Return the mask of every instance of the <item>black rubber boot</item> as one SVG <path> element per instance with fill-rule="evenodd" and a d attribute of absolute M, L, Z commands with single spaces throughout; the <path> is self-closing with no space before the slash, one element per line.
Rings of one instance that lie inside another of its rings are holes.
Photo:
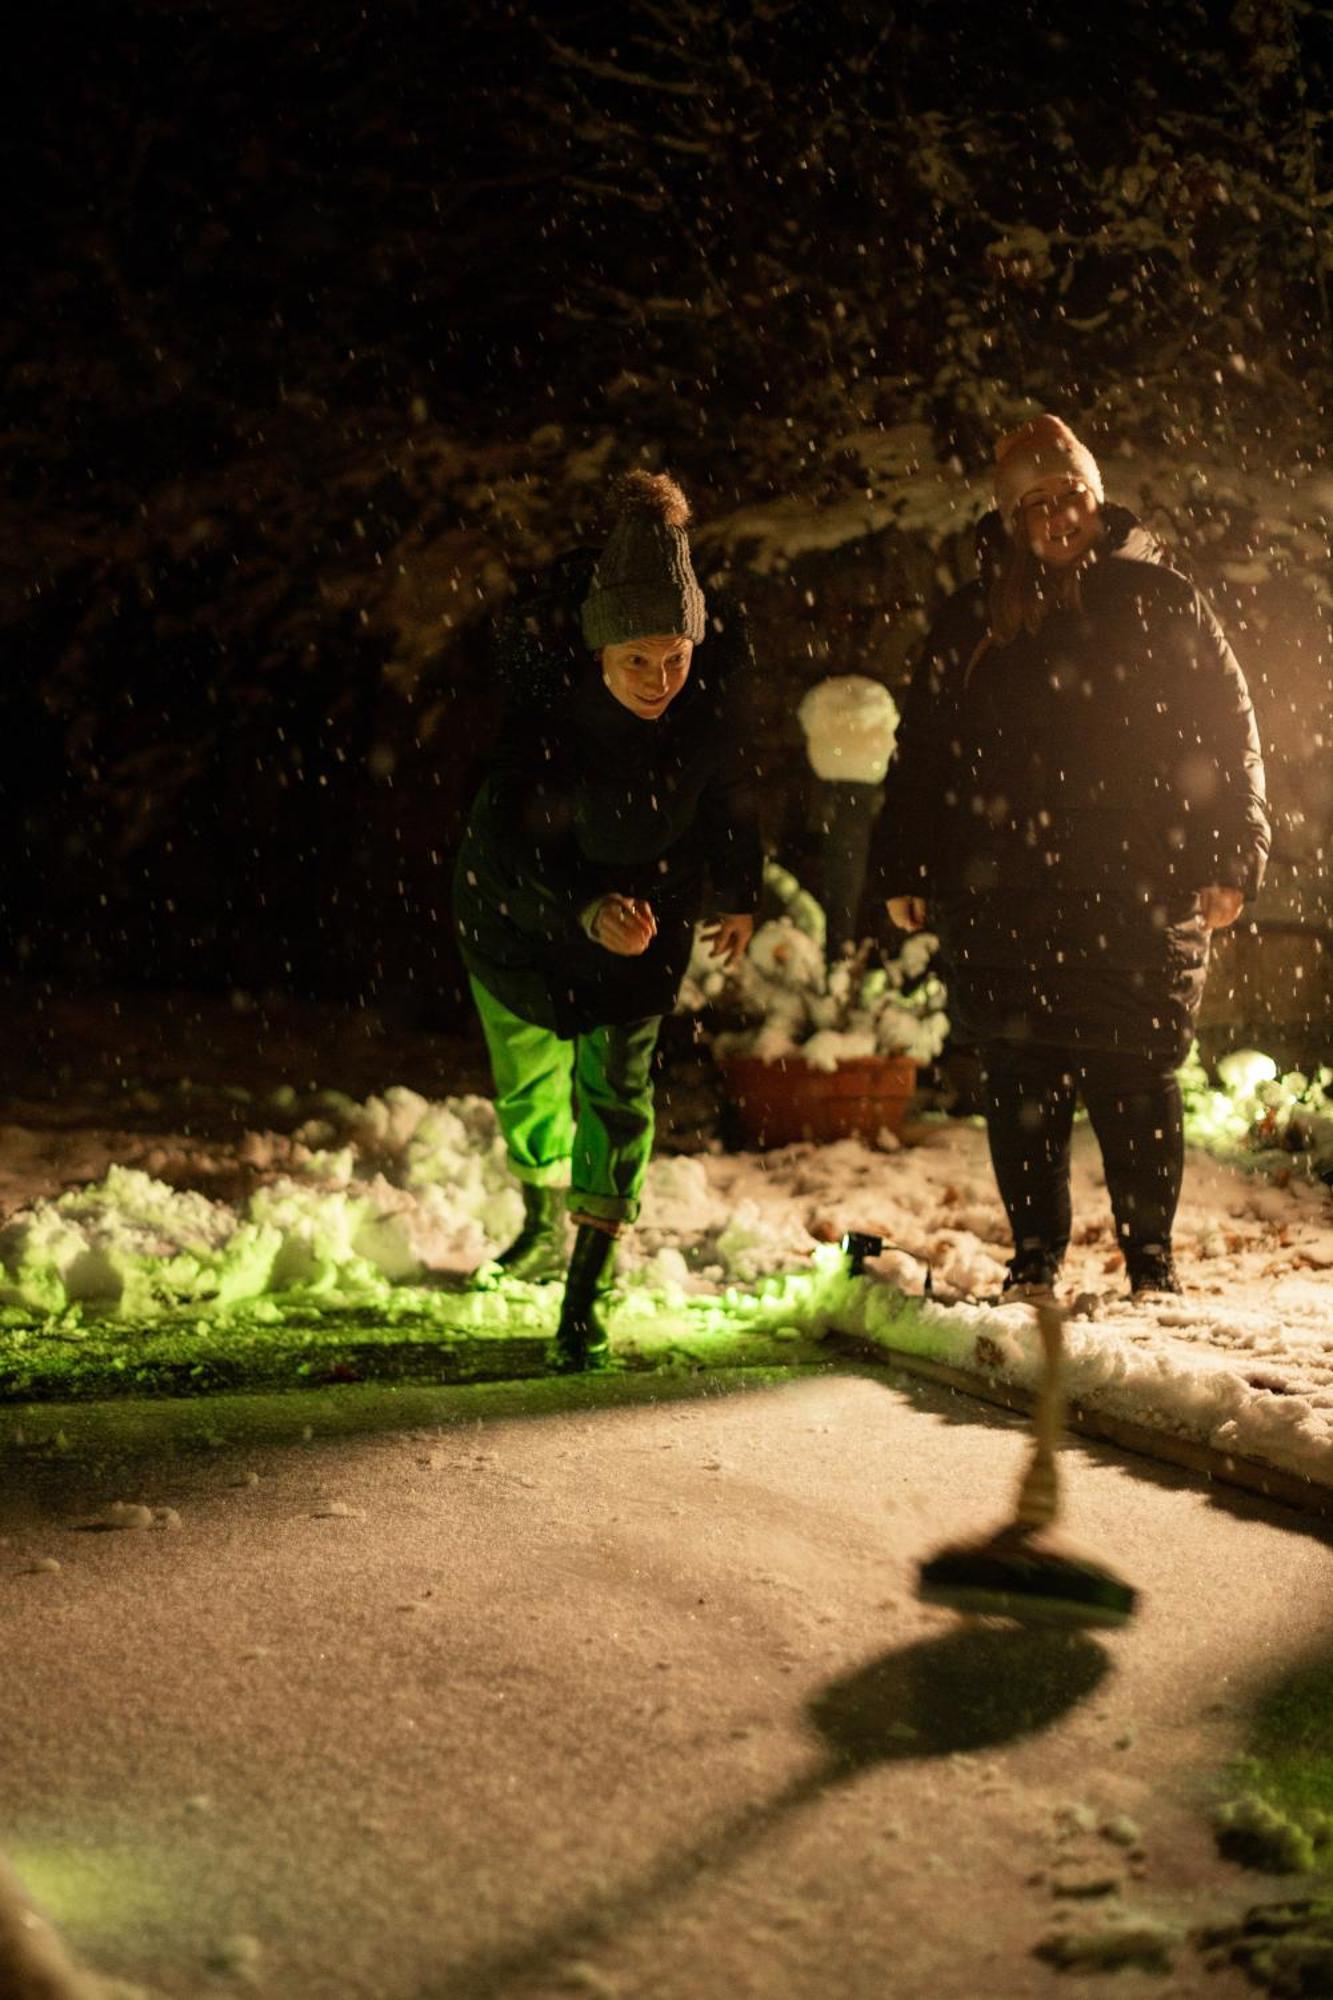
<path fill-rule="evenodd" d="M 472 1288 L 482 1290 L 495 1286 L 505 1277 L 536 1284 L 557 1282 L 564 1274 L 566 1259 L 565 1190 L 523 1182 L 521 1186 L 524 1208 L 524 1221 L 517 1236 L 499 1256 L 480 1267 L 471 1280 Z"/>
<path fill-rule="evenodd" d="M 585 1223 L 578 1226 L 574 1249 L 570 1260 L 560 1320 L 557 1328 L 553 1366 L 556 1373 L 591 1372 L 605 1367 L 610 1359 L 607 1334 L 598 1310 L 599 1299 L 609 1287 L 616 1239 L 608 1232 Z"/>
<path fill-rule="evenodd" d="M 1025 1243 L 1010 1260 L 1002 1291 L 1002 1301 L 1037 1302 L 1054 1299 L 1054 1288 L 1059 1275 L 1061 1259 L 1053 1250 L 1039 1244 Z"/>

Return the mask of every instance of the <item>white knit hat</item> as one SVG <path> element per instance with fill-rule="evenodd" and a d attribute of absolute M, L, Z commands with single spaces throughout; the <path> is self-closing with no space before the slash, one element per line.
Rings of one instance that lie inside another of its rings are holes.
<path fill-rule="evenodd" d="M 1094 456 L 1061 419 L 1045 412 L 997 444 L 994 489 L 996 502 L 1007 529 L 1021 500 L 1041 479 L 1060 472 L 1083 481 L 1100 505 L 1105 497 L 1100 471 Z"/>

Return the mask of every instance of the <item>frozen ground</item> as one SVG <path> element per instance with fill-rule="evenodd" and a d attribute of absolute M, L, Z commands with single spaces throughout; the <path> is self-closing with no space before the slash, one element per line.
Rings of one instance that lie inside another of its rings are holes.
<path fill-rule="evenodd" d="M 154 1098 L 146 1131 L 9 1126 L 0 1131 L 0 1189 L 10 1217 L 0 1232 L 0 1297 L 15 1314 L 78 1333 L 90 1312 L 144 1324 L 169 1311 L 198 1311 L 200 1324 L 236 1308 L 280 1318 L 292 1307 L 404 1306 L 464 1314 L 478 1338 L 551 1317 L 555 1295 L 515 1289 L 460 1306 L 447 1288 L 514 1230 L 520 1209 L 487 1101 L 477 1096 L 429 1098 L 400 1085 L 360 1100 L 334 1090 L 254 1094 L 232 1085 L 228 1128 L 193 1137 L 178 1128 L 206 1108 L 201 1091 Z M 756 1155 L 662 1155 L 653 1163 L 640 1227 L 624 1249 L 614 1338 L 627 1361 L 736 1359 L 746 1340 L 793 1341 L 837 1325 L 884 1345 L 1023 1384 L 1035 1379 L 1036 1349 L 1029 1311 L 995 1304 L 1009 1244 L 978 1124 L 926 1119 L 888 1152 L 856 1141 Z M 1325 1185 L 1285 1165 L 1277 1178 L 1191 1152 L 1177 1238 L 1184 1297 L 1131 1304 L 1114 1242 L 1095 1146 L 1085 1126 L 1076 1134 L 1075 1239 L 1065 1273 L 1071 1389 L 1088 1407 L 1333 1486 L 1333 1202 Z M 868 1284 L 849 1284 L 831 1247 L 846 1229 L 878 1233 L 888 1245 Z M 920 1297 L 929 1267 L 935 1300 Z"/>
<path fill-rule="evenodd" d="M 1036 2000 L 1081 1989 L 1032 1953 L 1131 1950 L 1115 2000 L 1236 2000 L 1254 1988 L 1197 1944 L 1197 1929 L 1311 1885 L 1243 1870 L 1218 1856 L 1211 1823 L 1266 1712 L 1333 1656 L 1330 1548 L 1303 1518 L 1088 1445 L 1067 1454 L 1071 1532 L 1119 1566 L 1144 1593 L 1140 1618 L 1107 1641 L 968 1624 L 914 1601 L 913 1570 L 921 1556 L 998 1518 L 1024 1456 L 1023 1428 L 997 1411 L 890 1372 L 842 1369 L 320 1394 L 39 1410 L 0 1474 L 0 1610 L 5 1632 L 5 1698 L 0 1716 L 0 1821 L 10 1862 L 85 1964 L 165 2000 L 250 1992 L 269 2000 L 917 2000 Z M 1325 1719 L 1306 1750 L 1328 1750 Z"/>

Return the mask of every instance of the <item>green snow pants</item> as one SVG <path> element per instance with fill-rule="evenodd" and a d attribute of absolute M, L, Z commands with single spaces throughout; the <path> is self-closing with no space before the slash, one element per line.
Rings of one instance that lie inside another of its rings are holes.
<path fill-rule="evenodd" d="M 651 1066 L 660 1027 L 660 1015 L 594 1029 L 569 1041 L 512 1013 L 473 976 L 469 982 L 485 1035 L 496 1092 L 496 1111 L 515 1178 L 536 1185 L 569 1185 L 569 1210 L 614 1222 L 634 1221 L 653 1143 L 654 1119 Z"/>

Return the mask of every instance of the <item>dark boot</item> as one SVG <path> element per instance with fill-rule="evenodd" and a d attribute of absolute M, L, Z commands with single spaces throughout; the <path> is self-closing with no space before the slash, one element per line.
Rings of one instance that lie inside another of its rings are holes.
<path fill-rule="evenodd" d="M 598 1309 L 599 1300 L 610 1286 L 615 1240 L 611 1234 L 586 1223 L 579 1224 L 570 1263 L 555 1343 L 554 1370 L 558 1373 L 590 1372 L 605 1367 L 609 1358 L 608 1337 Z"/>
<path fill-rule="evenodd" d="M 565 1196 L 564 1189 L 521 1182 L 525 1218 L 517 1236 L 499 1256 L 480 1267 L 471 1282 L 474 1289 L 487 1289 L 506 1277 L 536 1284 L 558 1281 L 564 1274 L 566 1255 Z"/>
<path fill-rule="evenodd" d="M 1055 1251 L 1039 1243 L 1025 1242 L 1010 1261 L 1002 1290 L 1002 1301 L 1037 1302 L 1054 1299 L 1054 1289 L 1060 1270 L 1061 1258 Z"/>
<path fill-rule="evenodd" d="M 1133 1296 L 1157 1294 L 1178 1295 L 1182 1290 L 1170 1246 L 1162 1244 L 1128 1244 L 1124 1246 L 1126 1267 Z"/>

